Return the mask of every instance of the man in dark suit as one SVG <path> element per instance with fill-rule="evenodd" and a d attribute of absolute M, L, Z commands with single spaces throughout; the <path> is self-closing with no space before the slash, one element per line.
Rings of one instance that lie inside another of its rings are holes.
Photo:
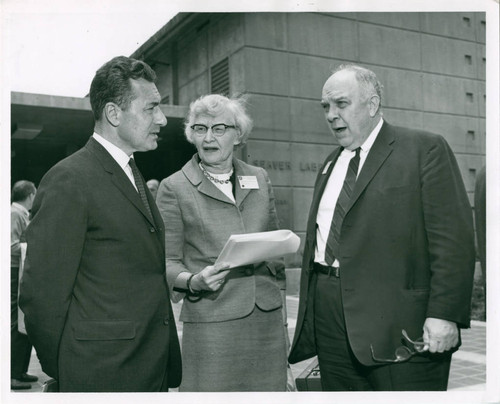
<path fill-rule="evenodd" d="M 318 355 L 323 389 L 335 391 L 360 390 L 446 390 L 452 353 L 460 344 L 459 327 L 469 327 L 470 305 L 474 266 L 474 245 L 471 209 L 456 160 L 446 141 L 439 135 L 392 126 L 382 119 L 381 106 L 382 87 L 373 72 L 359 66 L 347 65 L 339 68 L 324 84 L 321 102 L 329 128 L 340 145 L 326 160 L 318 175 L 308 222 L 303 260 L 297 325 L 289 361 L 293 363 Z"/>
<path fill-rule="evenodd" d="M 165 272 L 164 228 L 161 216 L 133 160 L 133 152 L 156 149 L 159 131 L 167 122 L 159 106 L 161 98 L 154 83 L 156 76 L 152 69 L 143 62 L 124 57 L 116 57 L 97 70 L 90 89 L 90 100 L 96 123 L 94 133 L 85 147 L 56 165 L 42 179 L 32 210 L 32 220 L 27 232 L 28 245 L 25 271 L 21 288 L 21 307 L 24 312 L 27 332 L 36 350 L 44 372 L 58 380 L 60 391 L 88 392 L 134 391 L 139 392 L 165 391 L 180 384 L 181 372 L 180 350 L 169 295 Z"/>

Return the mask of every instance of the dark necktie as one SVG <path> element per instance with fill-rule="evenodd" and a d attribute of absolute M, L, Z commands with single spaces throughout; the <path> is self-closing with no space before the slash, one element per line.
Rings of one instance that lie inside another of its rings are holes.
<path fill-rule="evenodd" d="M 152 220 L 153 217 L 152 214 L 145 190 L 145 184 L 141 174 L 133 158 L 129 159 L 129 166 L 131 167 L 137 189 L 141 199 L 149 214 L 149 218 Z"/>
<path fill-rule="evenodd" d="M 325 251 L 325 260 L 327 264 L 331 266 L 335 260 L 335 257 L 338 257 L 340 233 L 342 224 L 354 187 L 359 166 L 360 156 L 360 148 L 357 147 L 355 156 L 351 158 L 343 185 L 336 204 L 328 238 Z"/>

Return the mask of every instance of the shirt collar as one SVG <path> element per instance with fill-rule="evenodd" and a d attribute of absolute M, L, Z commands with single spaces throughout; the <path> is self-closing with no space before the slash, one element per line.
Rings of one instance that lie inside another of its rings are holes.
<path fill-rule="evenodd" d="M 16 202 L 12 202 L 13 207 L 14 206 L 22 212 L 25 216 L 29 216 L 29 212 L 25 207 L 20 204 Z"/>
<path fill-rule="evenodd" d="M 361 146 L 361 149 L 364 153 L 368 153 L 373 144 L 377 137 L 384 122 L 382 118 L 381 117 L 378 123 L 372 131 L 369 136 Z"/>
<path fill-rule="evenodd" d="M 128 165 L 129 161 L 132 156 L 129 156 L 118 147 L 104 138 L 100 135 L 95 132 L 93 134 L 94 139 L 102 145 L 111 155 L 116 161 L 123 170 L 127 165 Z"/>

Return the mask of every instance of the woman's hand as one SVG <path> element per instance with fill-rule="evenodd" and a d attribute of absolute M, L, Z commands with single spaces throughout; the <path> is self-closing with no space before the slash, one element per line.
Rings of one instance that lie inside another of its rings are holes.
<path fill-rule="evenodd" d="M 219 264 L 212 266 L 208 266 L 194 276 L 191 280 L 190 286 L 193 291 L 198 292 L 203 290 L 216 291 L 220 289 L 223 285 L 226 277 L 229 272 L 227 264 Z"/>

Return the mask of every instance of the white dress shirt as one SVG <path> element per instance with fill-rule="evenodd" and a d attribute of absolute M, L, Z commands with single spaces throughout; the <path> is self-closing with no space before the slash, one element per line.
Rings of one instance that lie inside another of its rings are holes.
<path fill-rule="evenodd" d="M 12 206 L 14 206 L 19 210 L 21 211 L 23 215 L 27 218 L 29 218 L 29 211 L 22 205 L 16 202 L 12 202 Z"/>
<path fill-rule="evenodd" d="M 113 158 L 124 171 L 127 176 L 136 190 L 137 190 L 132 170 L 129 164 L 129 160 L 134 156 L 129 156 L 118 147 L 102 137 L 98 134 L 94 132 L 93 135 L 94 139 L 102 145 L 110 154 Z"/>
<path fill-rule="evenodd" d="M 327 240 L 329 235 L 335 207 L 344 182 L 350 160 L 355 156 L 355 151 L 344 149 L 337 160 L 329 178 L 319 205 L 316 219 L 317 227 L 315 254 L 314 261 L 323 265 L 328 265 L 325 260 L 325 252 Z M 357 176 L 361 171 L 362 167 L 383 123 L 382 118 L 372 131 L 369 136 L 361 146 L 360 159 Z M 339 263 L 336 258 L 332 266 L 338 267 Z"/>

